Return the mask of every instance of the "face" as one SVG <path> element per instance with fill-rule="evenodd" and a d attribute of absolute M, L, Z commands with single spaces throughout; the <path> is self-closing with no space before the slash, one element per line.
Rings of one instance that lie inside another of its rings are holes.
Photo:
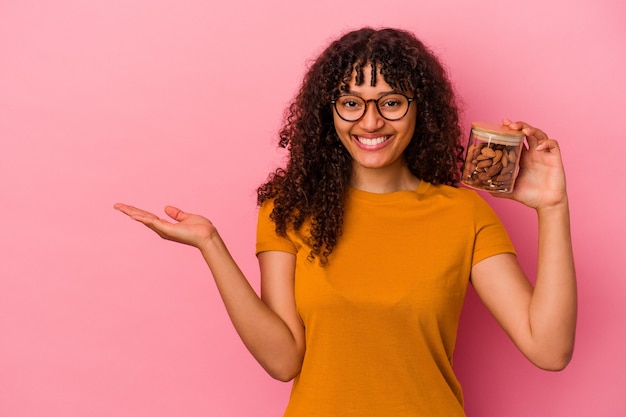
<path fill-rule="evenodd" d="M 404 162 L 403 153 L 411 140 L 415 129 L 417 109 L 414 103 L 410 103 L 408 113 L 401 119 L 394 121 L 385 120 L 378 111 L 374 102 L 370 101 L 362 118 L 354 122 L 345 121 L 333 110 L 335 129 L 341 141 L 352 157 L 354 171 L 388 168 L 406 169 Z M 355 72 L 349 83 L 349 94 L 358 96 L 365 100 L 377 99 L 386 94 L 396 91 L 385 81 L 380 73 L 377 74 L 377 82 L 375 86 L 370 86 L 371 76 L 371 66 L 363 67 L 364 77 L 363 83 L 359 86 L 355 85 Z"/>

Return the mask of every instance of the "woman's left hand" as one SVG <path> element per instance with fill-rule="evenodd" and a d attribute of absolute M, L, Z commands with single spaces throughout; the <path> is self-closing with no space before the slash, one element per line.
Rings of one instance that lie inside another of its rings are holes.
<path fill-rule="evenodd" d="M 559 205 L 567 202 L 565 177 L 560 150 L 557 141 L 549 138 L 546 133 L 522 121 L 512 122 L 507 119 L 503 119 L 502 124 L 510 129 L 521 130 L 527 137 L 528 149 L 522 149 L 519 174 L 516 180 L 513 192 L 509 194 L 501 193 L 492 193 L 497 197 L 511 198 L 533 208 L 538 209 Z"/>

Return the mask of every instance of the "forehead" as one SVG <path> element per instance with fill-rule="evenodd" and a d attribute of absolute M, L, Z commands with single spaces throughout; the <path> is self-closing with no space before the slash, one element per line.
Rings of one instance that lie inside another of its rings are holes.
<path fill-rule="evenodd" d="M 386 81 L 380 70 L 379 66 L 373 68 L 370 62 L 361 66 L 353 65 L 352 72 L 347 83 L 340 86 L 340 90 L 344 91 L 379 90 L 389 91 L 393 89 Z"/>

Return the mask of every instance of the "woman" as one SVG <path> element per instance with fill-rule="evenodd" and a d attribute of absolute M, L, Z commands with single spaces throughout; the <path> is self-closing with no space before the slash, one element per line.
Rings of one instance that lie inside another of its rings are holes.
<path fill-rule="evenodd" d="M 309 69 L 280 134 L 280 144 L 291 152 L 287 168 L 277 170 L 258 191 L 259 213 L 257 252 L 261 273 L 261 298 L 251 288 L 210 221 L 170 206 L 164 209 L 174 224 L 134 207 L 118 204 L 114 207 L 157 232 L 163 238 L 197 247 L 207 262 L 234 325 L 248 349 L 273 378 L 295 381 L 285 416 L 463 416 L 463 396 L 451 364 L 460 313 L 468 282 L 523 354 L 540 369 L 561 370 L 569 363 L 573 348 L 576 317 L 576 291 L 565 180 L 558 144 L 543 132 L 523 122 L 502 121 L 506 127 L 524 132 L 529 146 L 523 153 L 519 177 L 509 197 L 537 210 L 539 225 L 539 252 L 536 282 L 534 289 L 518 263 L 513 247 L 498 217 L 474 191 L 456 188 L 463 151 L 454 94 L 442 66 L 429 50 L 411 34 L 402 30 L 365 28 L 344 35 L 329 46 Z"/>

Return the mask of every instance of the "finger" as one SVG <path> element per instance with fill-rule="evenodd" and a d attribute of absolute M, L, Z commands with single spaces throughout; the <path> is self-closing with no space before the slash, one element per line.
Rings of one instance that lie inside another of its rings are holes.
<path fill-rule="evenodd" d="M 126 211 L 129 207 L 129 206 L 122 203 L 115 203 L 113 206 L 114 209 L 120 211 L 124 213 L 126 213 Z"/>
<path fill-rule="evenodd" d="M 537 138 L 539 140 L 543 140 L 548 139 L 548 135 L 540 129 L 531 126 L 529 127 L 523 127 L 522 132 L 527 136 L 533 136 Z"/>
<path fill-rule="evenodd" d="M 539 142 L 536 136 L 536 132 L 542 132 L 529 124 L 523 121 L 519 121 L 513 122 L 507 118 L 502 118 L 502 125 L 507 128 L 513 130 L 522 131 L 526 137 L 529 149 L 535 149 Z"/>
<path fill-rule="evenodd" d="M 166 206 L 164 210 L 167 215 L 171 218 L 179 222 L 180 222 L 188 218 L 191 214 L 185 212 L 173 206 Z"/>
<path fill-rule="evenodd" d="M 535 136 L 541 139 L 547 139 L 548 135 L 540 129 L 537 128 L 523 121 L 517 121 L 509 127 L 515 126 L 516 127 L 528 136 Z"/>
<path fill-rule="evenodd" d="M 505 122 L 511 122 L 506 126 L 515 130 L 520 130 L 528 136 L 537 136 L 540 140 L 545 138 L 545 139 L 549 138 L 547 134 L 541 130 L 527 123 L 528 122 L 520 121 L 512 122 L 508 119 L 503 119 L 503 125 Z"/>
<path fill-rule="evenodd" d="M 503 118 L 502 120 L 502 124 L 503 126 L 507 126 L 507 127 L 511 125 L 513 123 L 510 119 L 506 118 Z"/>
<path fill-rule="evenodd" d="M 153 214 L 139 209 L 135 209 L 135 211 L 131 211 L 129 215 L 132 219 L 143 224 L 145 226 L 157 233 L 161 237 L 167 239 L 174 225 L 166 220 L 162 219 L 157 216 Z"/>
<path fill-rule="evenodd" d="M 132 217 L 134 215 L 148 215 L 156 217 L 155 215 L 151 213 L 137 208 L 133 206 L 128 205 L 121 203 L 117 203 L 114 205 L 114 209 L 115 209 L 122 212 L 127 215 Z"/>
<path fill-rule="evenodd" d="M 132 219 L 136 221 L 140 222 L 147 226 L 148 226 L 156 221 L 162 220 L 157 216 L 150 212 L 143 210 L 137 208 L 132 206 L 120 203 L 114 204 L 115 209 L 122 212 L 127 215 Z"/>
<path fill-rule="evenodd" d="M 559 145 L 557 141 L 553 139 L 547 139 L 539 143 L 535 149 L 538 151 L 559 152 L 560 152 Z"/>
<path fill-rule="evenodd" d="M 535 128 L 531 125 L 523 121 L 516 121 L 514 122 L 507 118 L 503 118 L 502 120 L 502 124 L 510 129 L 515 130 L 521 130 L 531 128 L 529 129 L 533 129 Z"/>
<path fill-rule="evenodd" d="M 173 237 L 174 224 L 160 218 L 152 213 L 127 205 L 120 203 L 115 203 L 114 208 L 128 215 L 132 219 L 143 224 L 145 226 L 153 231 L 162 238 L 168 240 L 175 240 Z M 179 209 L 171 208 L 177 210 Z"/>
<path fill-rule="evenodd" d="M 530 149 L 535 149 L 538 145 L 544 141 L 549 139 L 547 134 L 543 131 L 523 121 L 518 121 L 511 123 L 506 127 L 517 130 L 521 130 L 525 135 Z M 503 119 L 503 123 L 510 120 L 507 119 Z"/>
<path fill-rule="evenodd" d="M 161 237 L 165 239 L 169 239 L 169 235 L 170 231 L 174 224 L 168 222 L 165 220 L 158 218 L 144 218 L 146 219 L 139 218 L 137 220 L 144 224 L 147 227 L 152 230 L 156 233 Z"/>
<path fill-rule="evenodd" d="M 511 129 L 516 130 L 521 130 L 522 128 L 522 126 L 521 126 L 507 118 L 503 118 L 502 121 L 502 125 Z"/>
<path fill-rule="evenodd" d="M 522 131 L 526 136 L 529 145 L 529 149 L 535 149 L 539 146 L 546 141 L 550 139 L 547 134 L 541 130 L 536 128 L 531 127 L 529 128 L 524 128 Z"/>

